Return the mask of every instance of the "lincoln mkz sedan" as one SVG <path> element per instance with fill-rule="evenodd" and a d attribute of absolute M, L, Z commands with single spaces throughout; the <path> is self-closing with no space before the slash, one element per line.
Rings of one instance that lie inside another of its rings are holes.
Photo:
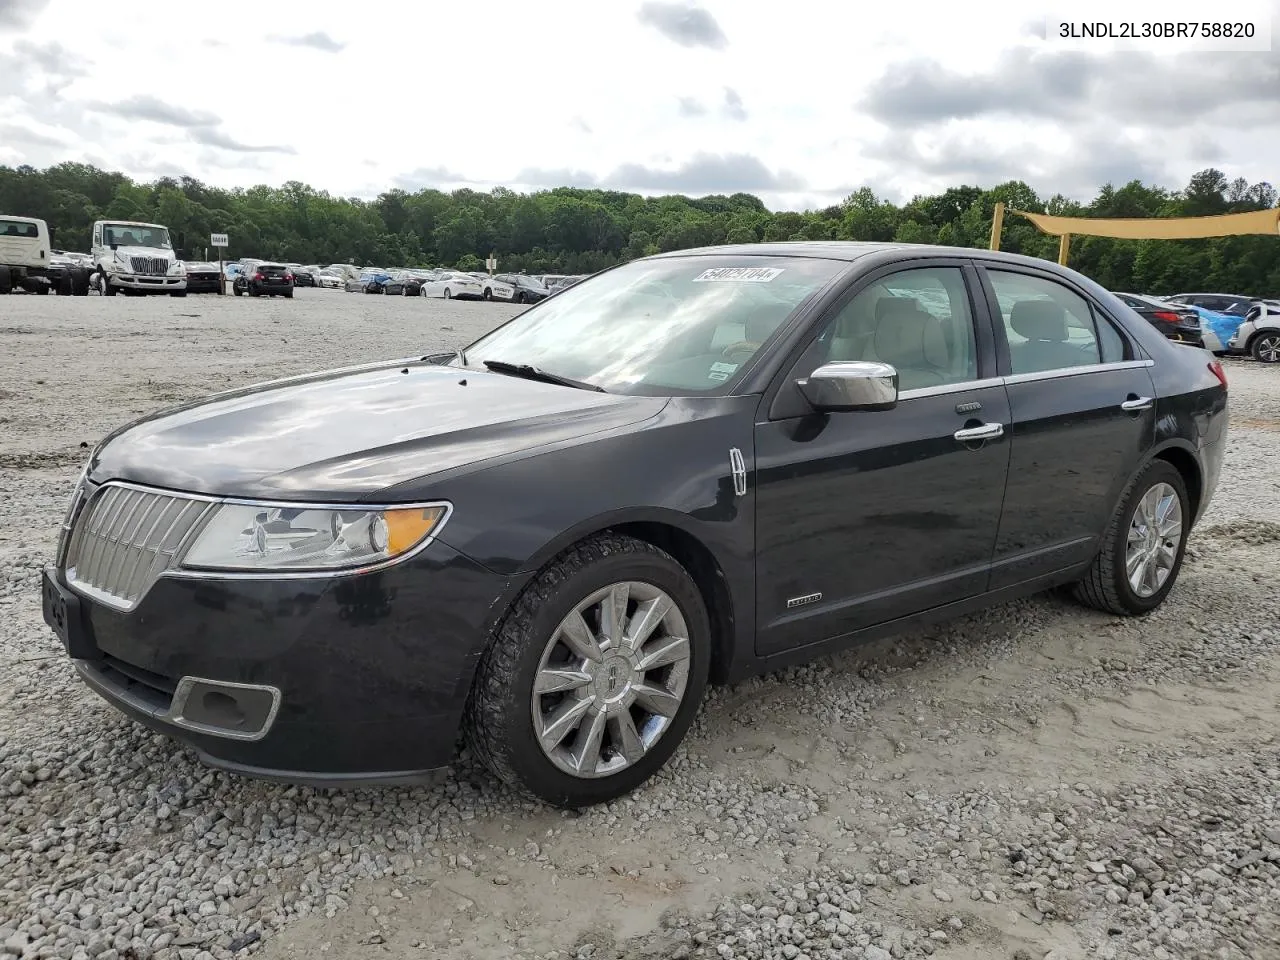
<path fill-rule="evenodd" d="M 922 246 L 815 242 L 705 248 L 645 258 L 598 274 L 529 309 L 460 351 L 324 372 L 223 393 L 133 422 L 95 448 L 74 493 L 53 565 L 43 576 L 44 613 L 88 686 L 131 717 L 192 745 L 204 762 L 241 774 L 316 785 L 415 782 L 454 759 L 461 735 L 497 776 L 552 804 L 579 807 L 624 795 L 661 769 L 688 730 L 707 687 L 845 648 L 858 641 L 1054 587 L 1115 616 L 1141 615 L 1160 605 L 1176 582 L 1189 533 L 1215 491 L 1228 427 L 1226 377 L 1208 351 L 1172 342 L 1095 282 L 1046 261 L 995 252 Z"/>

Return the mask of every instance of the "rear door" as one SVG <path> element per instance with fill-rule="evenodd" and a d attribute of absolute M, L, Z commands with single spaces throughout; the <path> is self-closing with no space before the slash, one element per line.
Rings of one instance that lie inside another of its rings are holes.
<path fill-rule="evenodd" d="M 979 270 L 996 331 L 1000 373 L 1005 376 L 1012 426 L 1010 465 L 990 584 L 993 590 L 1049 575 L 1091 559 L 1124 485 L 1151 448 L 1155 430 L 1155 389 L 1148 369 L 1153 365 L 1122 327 L 1081 289 L 1055 274 L 1019 265 L 989 262 Z"/>

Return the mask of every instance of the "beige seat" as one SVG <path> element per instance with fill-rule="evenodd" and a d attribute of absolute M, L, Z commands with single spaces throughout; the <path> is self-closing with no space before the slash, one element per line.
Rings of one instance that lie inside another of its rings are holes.
<path fill-rule="evenodd" d="M 939 320 L 922 308 L 913 297 L 880 297 L 875 306 L 876 324 L 873 346 L 876 360 L 893 365 L 898 370 L 900 391 L 939 385 L 946 382 L 950 355 Z"/>
<path fill-rule="evenodd" d="M 1079 348 L 1069 343 L 1069 333 L 1065 309 L 1051 300 L 1023 300 L 1015 303 L 1010 314 L 1010 326 L 1017 335 L 1024 338 L 1026 342 L 1010 345 L 1012 371 L 1016 374 L 1038 372 L 1076 366 L 1089 362 L 1090 358 Z"/>

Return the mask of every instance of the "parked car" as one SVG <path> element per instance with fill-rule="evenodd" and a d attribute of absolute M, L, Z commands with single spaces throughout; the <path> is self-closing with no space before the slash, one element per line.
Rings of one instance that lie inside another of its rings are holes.
<path fill-rule="evenodd" d="M 128 716 L 197 747 L 201 760 L 233 772 L 312 784 L 410 782 L 451 761 L 459 731 L 497 776 L 552 804 L 577 807 L 621 797 L 661 769 L 691 725 L 708 682 L 732 682 L 891 632 L 1062 585 L 1082 603 L 1120 617 L 1160 607 L 1177 580 L 1189 534 L 1213 497 L 1226 441 L 1227 385 L 1220 361 L 1171 342 L 1089 278 L 1041 259 L 976 249 L 806 241 L 675 251 L 609 269 L 523 313 L 457 352 L 370 364 L 237 389 L 131 422 L 94 447 L 71 501 L 52 567 L 42 573 L 43 613 L 87 685 Z M 139 516 L 156 518 L 142 540 L 129 533 Z"/>
<path fill-rule="evenodd" d="M 294 290 L 294 277 L 287 264 L 268 262 L 258 262 L 251 273 L 247 272 L 239 274 L 233 282 L 233 292 L 236 296 L 247 295 L 254 297 L 263 296 L 282 296 L 292 299 Z"/>
<path fill-rule="evenodd" d="M 1255 302 L 1228 344 L 1229 351 L 1249 354 L 1259 361 L 1266 363 L 1280 363 L 1280 300 L 1263 300 Z"/>
<path fill-rule="evenodd" d="M 483 290 L 480 280 L 461 272 L 444 272 L 432 279 L 424 281 L 420 289 L 420 296 L 450 299 L 482 299 Z"/>
<path fill-rule="evenodd" d="M 307 268 L 300 264 L 287 264 L 294 277 L 295 286 L 300 286 L 315 287 L 317 284 L 315 277 Z"/>
<path fill-rule="evenodd" d="M 576 284 L 586 278 L 585 276 L 564 276 L 548 285 L 549 292 L 553 294 Z"/>
<path fill-rule="evenodd" d="M 221 273 L 217 264 L 205 262 L 186 261 L 187 293 L 199 293 L 203 292 L 222 293 L 223 289 Z"/>
<path fill-rule="evenodd" d="M 524 304 L 536 303 L 550 295 L 550 291 L 536 278 L 521 274 L 505 274 L 496 276 L 497 280 L 512 287 L 513 292 L 510 298 L 514 302 Z"/>
<path fill-rule="evenodd" d="M 321 271 L 316 275 L 318 287 L 326 289 L 343 289 L 345 282 L 342 276 L 325 271 Z"/>
<path fill-rule="evenodd" d="M 498 277 L 485 274 L 476 275 L 481 285 L 481 294 L 483 299 L 490 300 L 513 301 L 516 294 L 516 287 Z"/>
<path fill-rule="evenodd" d="M 361 278 L 364 283 L 363 291 L 367 294 L 386 294 L 387 290 L 387 285 L 392 283 L 393 279 L 392 272 L 378 270 L 376 271 L 362 273 Z M 397 287 L 396 293 L 400 292 Z"/>
<path fill-rule="evenodd" d="M 1128 293 L 1115 293 L 1116 297 L 1140 315 L 1169 339 L 1204 347 L 1200 314 L 1190 307 L 1178 306 L 1154 297 Z"/>
<path fill-rule="evenodd" d="M 1218 354 L 1227 352 L 1227 345 L 1244 319 L 1254 299 L 1245 295 L 1213 293 L 1178 294 L 1164 298 L 1169 303 L 1192 307 L 1200 314 L 1202 322 L 1202 334 L 1207 348 Z"/>

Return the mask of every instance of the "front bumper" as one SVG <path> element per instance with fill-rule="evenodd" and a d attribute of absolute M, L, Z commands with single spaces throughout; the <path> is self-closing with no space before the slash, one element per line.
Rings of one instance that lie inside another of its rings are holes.
<path fill-rule="evenodd" d="M 76 649 L 75 667 L 88 686 L 122 712 L 195 748 L 205 763 L 249 776 L 312 785 L 418 782 L 451 762 L 475 664 L 509 581 L 437 541 L 408 562 L 363 575 L 298 580 L 160 578 L 131 612 L 123 613 L 81 596 L 78 606 L 88 641 Z M 66 588 L 64 575 L 53 569 L 48 574 Z"/>
<path fill-rule="evenodd" d="M 168 276 L 162 277 L 115 273 L 110 275 L 110 283 L 117 288 L 156 292 L 179 292 L 187 289 L 187 282 L 184 276 Z"/>
<path fill-rule="evenodd" d="M 220 281 L 217 275 L 209 276 L 194 276 L 188 275 L 187 279 L 186 288 L 188 292 L 217 292 L 220 288 Z"/>
<path fill-rule="evenodd" d="M 1244 352 L 1245 346 L 1256 331 L 1255 324 L 1251 321 L 1244 321 L 1228 341 L 1227 349 L 1233 352 Z"/>

